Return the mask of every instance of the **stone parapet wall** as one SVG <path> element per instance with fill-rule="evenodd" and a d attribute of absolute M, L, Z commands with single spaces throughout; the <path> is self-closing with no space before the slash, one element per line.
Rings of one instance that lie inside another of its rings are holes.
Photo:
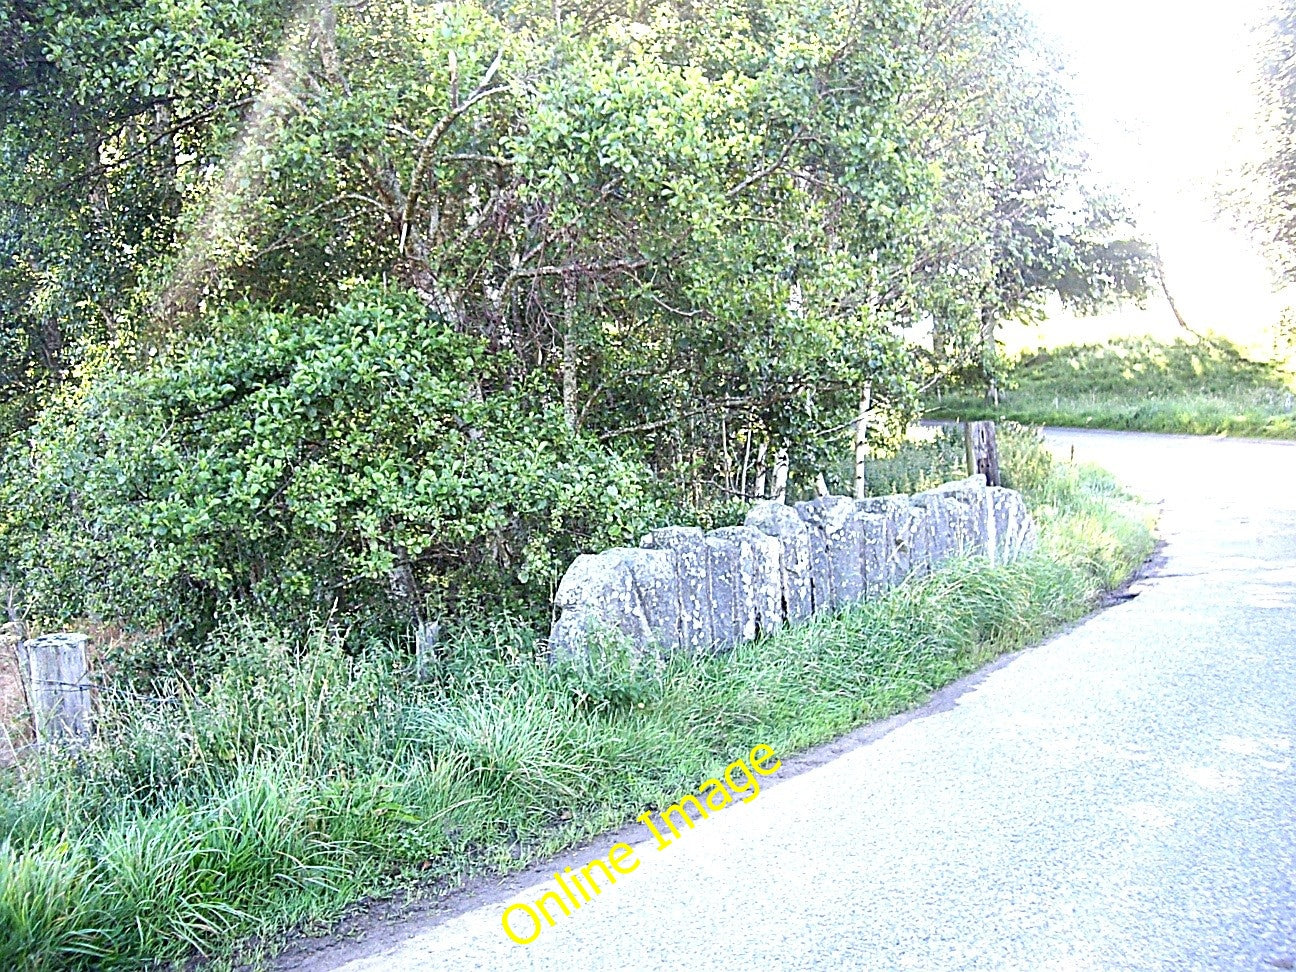
<path fill-rule="evenodd" d="M 556 595 L 557 620 L 550 634 L 550 651 L 559 658 L 582 654 L 592 631 L 618 631 L 640 650 L 714 652 L 817 613 L 881 595 L 910 576 L 926 574 L 953 557 L 980 556 L 994 563 L 1009 561 L 1035 548 L 1036 527 L 1021 496 L 1013 490 L 988 486 L 980 475 L 920 493 L 858 500 L 832 496 L 791 506 L 770 502 L 756 503 L 743 525 L 704 532 L 700 528 L 668 527 L 649 532 L 638 548 L 619 548 L 576 558 L 564 576 Z"/>

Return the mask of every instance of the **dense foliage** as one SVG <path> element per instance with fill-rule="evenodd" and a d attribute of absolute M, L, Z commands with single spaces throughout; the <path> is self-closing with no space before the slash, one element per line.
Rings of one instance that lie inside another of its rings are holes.
<path fill-rule="evenodd" d="M 1278 0 L 1272 6 L 1271 18 L 1260 33 L 1257 61 L 1259 66 L 1256 89 L 1262 150 L 1259 157 L 1249 161 L 1228 200 L 1247 222 L 1265 249 L 1275 271 L 1288 282 L 1296 276 L 1296 4 L 1289 0 Z"/>
<path fill-rule="evenodd" d="M 648 493 L 689 517 L 768 487 L 773 459 L 786 449 L 795 487 L 840 457 L 867 387 L 874 445 L 891 447 L 917 408 L 922 387 L 968 360 L 992 369 L 994 321 L 1029 314 L 1052 291 L 1083 305 L 1140 289 L 1144 265 L 1115 206 L 1087 189 L 1058 69 L 1015 9 L 997 0 L 763 0 L 749 4 L 614 3 L 567 8 L 518 0 L 391 4 L 159 0 L 1 0 L 0 14 L 0 430 L 10 437 L 0 540 L 0 575 L 42 613 L 199 630 L 230 600 L 283 615 L 368 603 L 398 615 L 501 594 L 537 603 L 572 552 L 629 536 L 658 512 Z M 924 328 L 937 332 L 935 355 L 914 338 Z"/>
<path fill-rule="evenodd" d="M 621 460 L 567 428 L 558 407 L 535 408 L 533 383 L 508 385 L 509 357 L 428 317 L 418 301 L 363 290 L 324 316 L 239 307 L 215 319 L 213 333 L 163 362 L 125 375 L 109 372 L 87 381 L 38 421 L 29 452 L 12 456 L 0 487 L 0 556 L 26 568 L 29 590 L 40 603 L 60 603 L 79 614 L 118 619 L 137 627 L 208 626 L 230 602 L 282 617 L 320 616 L 394 601 L 406 619 L 465 602 L 515 610 L 548 603 L 550 578 L 583 549 L 633 542 L 657 515 L 651 483 L 637 465 Z"/>

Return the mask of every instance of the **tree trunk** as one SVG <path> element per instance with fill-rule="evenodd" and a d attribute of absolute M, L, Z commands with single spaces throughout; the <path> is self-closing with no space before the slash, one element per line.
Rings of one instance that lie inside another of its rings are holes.
<path fill-rule="evenodd" d="M 749 500 L 748 487 L 748 476 L 750 468 L 750 463 L 752 436 L 752 431 L 750 427 L 744 431 L 744 449 L 740 473 L 740 493 L 744 501 Z"/>
<path fill-rule="evenodd" d="M 1184 318 L 1170 289 L 1164 273 L 1159 246 L 1155 252 L 1154 269 L 1159 284 L 1170 308 L 1179 326 L 1200 340 L 1202 336 L 1189 325 Z"/>
<path fill-rule="evenodd" d="M 854 456 L 855 462 L 854 485 L 855 499 L 864 499 L 867 494 L 866 465 L 869 453 L 867 434 L 871 404 L 871 381 L 865 384 L 864 394 L 860 401 L 858 418 L 856 422 Z"/>
<path fill-rule="evenodd" d="M 768 441 L 762 441 L 758 450 L 756 474 L 754 488 L 754 494 L 757 499 L 764 499 L 766 495 Z"/>
<path fill-rule="evenodd" d="M 563 298 L 563 336 L 561 369 L 563 409 L 567 425 L 573 432 L 577 430 L 578 417 L 577 408 L 578 388 L 577 384 L 578 372 L 577 349 L 574 332 L 575 326 L 576 293 L 574 284 L 569 276 L 565 275 L 562 282 Z"/>
<path fill-rule="evenodd" d="M 981 363 L 983 375 L 987 384 L 987 401 L 999 406 L 999 395 L 995 370 L 996 346 L 995 332 L 997 323 L 993 311 L 987 306 L 982 307 L 979 331 L 979 339 L 981 347 Z"/>

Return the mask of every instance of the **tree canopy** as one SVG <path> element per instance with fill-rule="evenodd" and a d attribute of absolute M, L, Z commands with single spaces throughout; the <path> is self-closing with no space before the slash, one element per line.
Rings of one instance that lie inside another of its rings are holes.
<path fill-rule="evenodd" d="M 1117 205 L 1088 188 L 1060 72 L 1017 9 L 998 0 L 760 0 L 742 3 L 618 2 L 572 6 L 511 0 L 422 3 L 134 0 L 109 7 L 86 0 L 3 0 L 0 5 L 0 365 L 11 471 L 79 527 L 118 531 L 123 569 L 182 502 L 198 518 L 273 421 L 285 462 L 237 514 L 249 545 L 268 530 L 294 535 L 280 514 L 311 456 L 399 455 L 396 466 L 447 453 L 409 430 L 472 429 L 501 449 L 513 431 L 604 470 L 617 462 L 619 486 L 695 512 L 734 496 L 749 498 L 773 454 L 788 449 L 794 481 L 811 479 L 839 448 L 867 384 L 878 444 L 893 442 L 916 411 L 921 387 L 964 358 L 981 359 L 997 319 L 1032 314 L 1052 292 L 1082 307 L 1142 289 L 1147 269 Z M 377 579 L 404 563 L 425 593 L 492 549 L 495 566 L 528 576 L 625 521 L 621 502 L 585 497 L 580 516 L 603 523 L 571 535 L 566 515 L 530 516 L 557 503 L 547 486 L 521 504 L 491 500 L 490 469 L 461 466 L 480 532 L 446 540 L 444 510 L 410 514 L 412 470 L 359 493 L 341 486 L 321 523 L 351 524 L 342 548 L 367 549 L 375 510 L 388 508 L 414 532 L 354 561 L 353 575 Z M 364 364 L 373 354 L 390 358 L 384 379 L 345 400 L 369 415 L 413 373 L 458 389 L 406 395 L 410 426 L 389 416 L 373 427 L 324 423 L 305 354 Z M 261 589 L 250 573 L 164 562 L 212 599 Z M 22 495 L 9 494 L 8 571 L 44 557 Z M 127 444 L 155 436 L 176 454 L 139 456 L 121 495 L 91 490 Z M 352 345 L 335 326 L 359 305 L 418 337 L 386 344 L 362 327 Z M 328 332 L 329 342 L 269 338 L 244 320 L 273 321 L 275 334 Z M 449 359 L 421 345 L 450 333 L 466 341 Z M 207 493 L 180 477 L 220 467 Z M 326 599 L 333 583 L 310 571 L 311 597 Z M 126 520 L 76 507 L 82 492 Z M 912 339 L 918 327 L 935 329 L 936 354 Z M 191 400 L 178 389 L 185 383 L 217 383 Z M 120 613 L 133 594 L 94 609 Z"/>
<path fill-rule="evenodd" d="M 1260 155 L 1244 163 L 1240 179 L 1229 195 L 1228 203 L 1250 227 L 1277 274 L 1288 282 L 1296 278 L 1296 2 L 1281 0 L 1273 6 L 1272 16 L 1261 32 L 1257 53 L 1258 71 L 1255 84 L 1260 134 Z"/>

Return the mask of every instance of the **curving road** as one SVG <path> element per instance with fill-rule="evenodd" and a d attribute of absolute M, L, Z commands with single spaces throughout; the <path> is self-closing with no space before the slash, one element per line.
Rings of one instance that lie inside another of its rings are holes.
<path fill-rule="evenodd" d="M 748 969 L 972 970 L 1273 970 L 1296 966 L 1296 444 L 1060 430 L 1048 434 L 1059 454 L 1102 464 L 1163 507 L 1164 549 L 1135 589 L 1137 596 L 943 694 L 923 710 L 783 767 L 754 801 L 715 815 L 661 853 L 650 840 L 636 846 L 637 869 L 526 946 L 506 939 L 499 920 L 507 903 L 535 901 L 553 881 L 482 886 L 447 914 L 371 931 L 359 942 L 285 960 L 283 967 L 325 972 L 420 972 L 445 969 Z M 643 840 L 638 824 L 556 863 L 576 869 L 621 839 Z M 524 912 L 513 913 L 521 936 L 531 931 Z"/>

